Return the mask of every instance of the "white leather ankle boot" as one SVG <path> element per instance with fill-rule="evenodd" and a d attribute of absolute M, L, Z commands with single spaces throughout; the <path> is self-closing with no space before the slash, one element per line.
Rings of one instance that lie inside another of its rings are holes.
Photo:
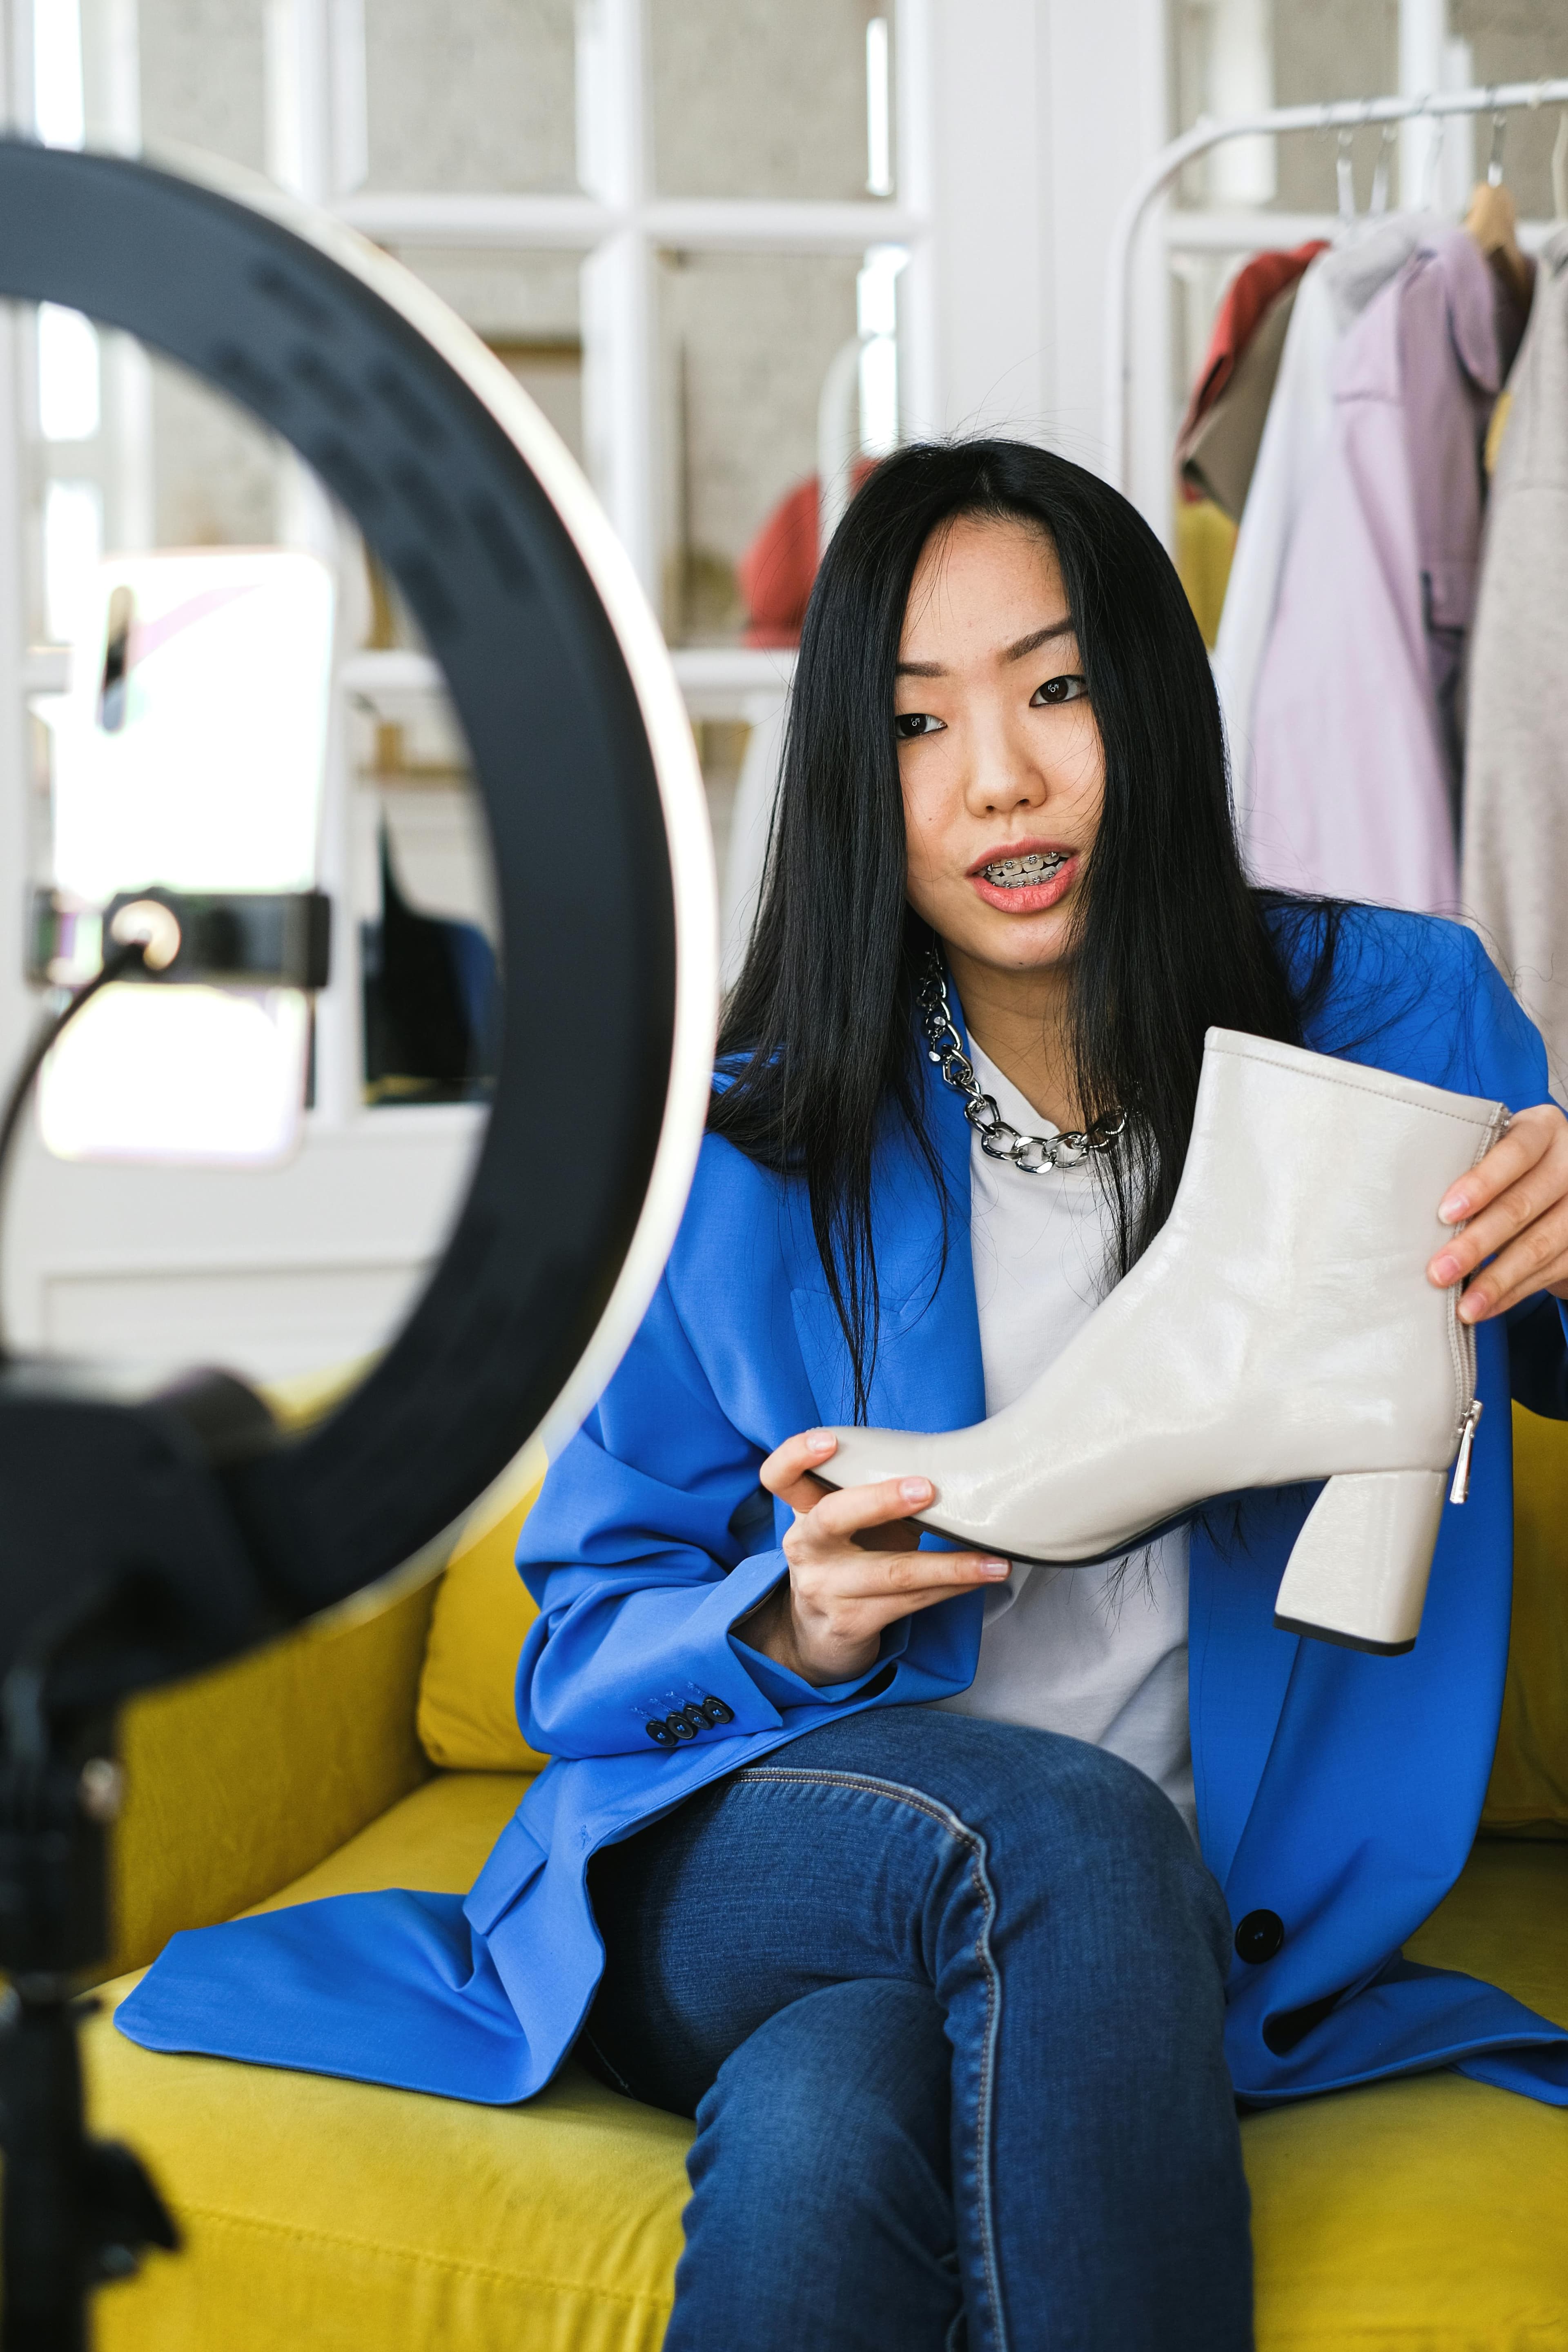
<path fill-rule="evenodd" d="M 1449 1229 L 1436 1215 L 1446 1189 L 1488 1150 L 1508 1118 L 1505 1107 L 1243 1034 L 1209 1030 L 1191 1141 L 1172 1215 L 1147 1252 L 1032 1388 L 990 1420 L 939 1435 L 841 1427 L 828 1470 L 840 1488 L 903 1475 L 930 1477 L 937 1497 L 919 1520 L 960 1542 L 1027 1562 L 1081 1565 L 1116 1554 L 1223 1494 L 1325 1479 L 1278 1592 L 1276 1622 L 1290 1630 L 1381 1654 L 1409 1650 L 1417 1633 L 1448 1472 L 1456 1465 L 1452 1499 L 1463 1501 L 1476 1419 L 1474 1332 L 1457 1318 L 1458 1292 L 1434 1289 L 1424 1268 Z"/>

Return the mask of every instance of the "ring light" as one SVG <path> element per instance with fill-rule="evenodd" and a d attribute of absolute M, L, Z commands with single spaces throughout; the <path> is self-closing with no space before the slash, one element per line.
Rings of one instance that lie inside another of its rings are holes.
<path fill-rule="evenodd" d="M 317 1609 L 382 1576 L 454 1521 L 534 1435 L 564 1436 L 605 1384 L 650 1298 L 683 1206 L 705 1116 L 717 997 L 717 919 L 701 782 L 675 675 L 634 572 L 569 455 L 499 361 L 410 273 L 347 230 L 258 182 L 200 162 L 201 182 L 119 158 L 0 142 L 0 297 L 61 303 L 137 336 L 220 388 L 288 439 L 353 516 L 418 617 L 465 731 L 492 844 L 501 931 L 505 1030 L 493 1109 L 464 1206 L 429 1286 L 378 1366 L 322 1423 L 253 1467 L 257 1508 L 295 1531 L 288 1573 L 298 1611 Z"/>
<path fill-rule="evenodd" d="M 86 2289 L 176 2234 L 152 2182 L 131 2151 L 85 2136 L 72 1999 L 79 1971 L 105 1955 L 105 1839 L 119 1779 L 100 1743 L 108 1713 L 129 1692 L 225 1656 L 380 1578 L 441 1533 L 539 1436 L 560 1440 L 606 1381 L 651 1297 L 683 1207 L 705 1119 L 717 1003 L 717 909 L 701 783 L 675 677 L 634 573 L 570 457 L 499 362 L 411 276 L 346 231 L 263 186 L 203 164 L 198 181 L 119 159 L 0 141 L 0 297 L 57 302 L 136 335 L 218 386 L 286 437 L 343 504 L 400 586 L 447 679 L 487 816 L 500 917 L 504 1034 L 489 1128 L 449 1245 L 405 1325 L 369 1377 L 305 1436 L 284 1440 L 245 1383 L 211 1371 L 161 1389 L 47 1360 L 0 1364 L 0 1963 L 12 1980 L 0 2013 L 5 2289 L 0 2352 L 82 2352 Z M 170 970 L 201 936 L 201 899 L 160 889 L 153 874 L 110 916 L 105 965 L 75 993 L 53 1031 L 121 971 Z M 0 1118 L 0 1173 L 47 1037 L 28 1055 Z"/>

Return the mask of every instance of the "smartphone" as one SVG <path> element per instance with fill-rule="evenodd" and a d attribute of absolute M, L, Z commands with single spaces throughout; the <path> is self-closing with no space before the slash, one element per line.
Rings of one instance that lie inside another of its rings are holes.
<path fill-rule="evenodd" d="M 100 565 L 72 656 L 69 689 L 47 709 L 52 740 L 52 883 L 88 919 L 119 892 L 159 885 L 207 891 L 304 890 L 315 884 L 331 687 L 334 583 L 318 558 L 291 550 L 225 548 L 108 557 Z M 128 982 L 110 985 L 83 1010 L 49 1056 L 39 1082 L 39 1119 L 47 1148 L 64 1158 L 259 1165 L 287 1160 L 301 1140 L 310 1051 L 310 1004 L 300 991 Z"/>

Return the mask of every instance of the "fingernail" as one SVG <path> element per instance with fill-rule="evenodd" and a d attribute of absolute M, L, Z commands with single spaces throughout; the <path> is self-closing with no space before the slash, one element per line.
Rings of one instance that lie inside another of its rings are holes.
<path fill-rule="evenodd" d="M 1460 1302 L 1457 1310 L 1458 1318 L 1467 1323 L 1472 1323 L 1481 1318 L 1486 1309 L 1485 1297 L 1472 1293 L 1467 1293 Z"/>
<path fill-rule="evenodd" d="M 1005 1578 L 1010 1572 L 1011 1563 L 1005 1559 L 991 1559 L 981 1562 L 981 1572 L 988 1578 Z"/>
<path fill-rule="evenodd" d="M 1432 1279 L 1438 1287 L 1450 1287 L 1460 1277 L 1461 1268 L 1456 1258 L 1445 1253 L 1437 1256 L 1432 1263 L 1430 1270 Z"/>
<path fill-rule="evenodd" d="M 826 1452 L 833 1446 L 836 1441 L 830 1432 L 824 1430 L 817 1430 L 809 1433 L 807 1443 L 812 1451 L 819 1453 Z"/>
<path fill-rule="evenodd" d="M 1439 1220 L 1447 1223 L 1454 1223 L 1464 1218 L 1468 1213 L 1468 1202 L 1462 1193 L 1451 1193 L 1443 1200 L 1438 1211 Z"/>
<path fill-rule="evenodd" d="M 921 1504 L 930 1500 L 933 1490 L 929 1480 L 916 1477 L 900 1480 L 899 1490 L 901 1499 L 911 1504 Z"/>

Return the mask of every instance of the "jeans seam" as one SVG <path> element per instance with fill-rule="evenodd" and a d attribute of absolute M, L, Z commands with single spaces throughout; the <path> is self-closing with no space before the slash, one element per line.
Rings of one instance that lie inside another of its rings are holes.
<path fill-rule="evenodd" d="M 770 1764 L 741 1768 L 733 1776 L 736 1781 L 765 1780 L 845 1788 L 888 1798 L 921 1812 L 969 1850 L 971 1879 L 980 1897 L 982 1917 L 974 1946 L 986 1987 L 986 2027 L 976 2116 L 975 2146 L 983 2256 L 997 2352 L 1007 2352 L 1007 2336 L 996 2257 L 991 2189 L 990 2134 L 1001 2001 L 1000 1979 L 988 1937 L 998 1907 L 986 1869 L 987 1847 L 983 1833 L 921 1790 L 871 1775 Z"/>

